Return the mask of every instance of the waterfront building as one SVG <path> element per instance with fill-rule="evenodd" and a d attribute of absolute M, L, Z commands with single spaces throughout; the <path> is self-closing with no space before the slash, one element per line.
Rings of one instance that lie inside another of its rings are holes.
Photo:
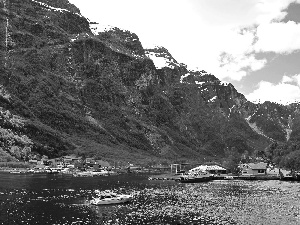
<path fill-rule="evenodd" d="M 70 155 L 64 156 L 63 155 L 62 160 L 65 166 L 71 165 L 75 165 L 74 164 L 81 161 L 82 159 L 82 157 L 78 157 L 74 154 Z"/>
<path fill-rule="evenodd" d="M 267 173 L 267 163 L 261 162 L 257 163 L 253 163 L 241 164 L 240 166 L 242 173 L 242 175 L 255 175 L 253 176 L 266 175 Z"/>
<path fill-rule="evenodd" d="M 201 165 L 199 166 L 194 168 L 190 170 L 189 171 L 189 172 L 206 171 L 212 174 L 226 174 L 227 172 L 226 168 L 222 167 L 218 165 Z"/>

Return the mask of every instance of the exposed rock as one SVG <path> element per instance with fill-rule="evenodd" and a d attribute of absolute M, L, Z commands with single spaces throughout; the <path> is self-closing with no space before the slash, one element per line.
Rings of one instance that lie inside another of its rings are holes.
<path fill-rule="evenodd" d="M 1 71 L 0 107 L 1 115 L 9 115 L 22 121 L 22 129 L 14 126 L 7 127 L 11 120 L 3 116 L 0 122 L 2 134 L 0 147 L 18 158 L 25 157 L 16 153 L 23 149 L 51 156 L 57 156 L 72 152 L 126 161 L 146 161 L 152 159 L 190 160 L 199 161 L 205 159 L 218 159 L 224 156 L 225 149 L 236 148 L 239 152 L 261 150 L 270 144 L 272 140 L 284 141 L 287 135 L 286 130 L 291 129 L 290 139 L 297 138 L 294 132 L 297 122 L 295 121 L 298 104 L 288 107 L 272 103 L 256 104 L 250 102 L 231 85 L 223 83 L 213 75 L 203 71 L 188 71 L 185 65 L 178 63 L 166 49 L 161 47 L 144 50 L 136 34 L 115 28 L 95 34 L 90 30 L 90 22 L 80 15 L 80 11 L 66 0 L 36 0 L 11 0 L 0 12 L 1 32 Z M 8 144 L 7 136 L 12 135 L 14 140 L 24 137 L 27 141 Z M 165 65 L 157 67 L 152 57 L 161 58 Z M 260 133 L 248 126 L 255 123 Z"/>

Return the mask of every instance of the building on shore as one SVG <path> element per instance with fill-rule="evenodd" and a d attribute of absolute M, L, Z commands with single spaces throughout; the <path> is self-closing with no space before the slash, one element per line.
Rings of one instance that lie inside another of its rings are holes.
<path fill-rule="evenodd" d="M 109 162 L 102 160 L 97 160 L 93 158 L 87 158 L 85 161 L 84 166 L 86 169 L 91 170 L 98 171 L 104 169 L 110 169 L 111 167 L 109 163 Z"/>
<path fill-rule="evenodd" d="M 194 173 L 198 171 L 206 171 L 212 174 L 219 175 L 223 174 L 227 174 L 227 172 L 226 168 L 222 167 L 218 165 L 201 165 L 199 166 L 194 168 L 190 170 L 189 171 L 189 172 L 193 172 Z"/>
<path fill-rule="evenodd" d="M 249 163 L 241 164 L 240 166 L 242 175 L 244 176 L 248 176 L 250 175 L 254 176 L 267 175 L 267 168 L 268 164 L 263 162 L 258 162 L 260 163 Z"/>
<path fill-rule="evenodd" d="M 174 163 L 176 164 L 171 164 L 171 173 L 173 173 L 173 167 L 174 169 L 176 174 L 179 173 L 184 173 L 185 171 L 185 167 L 191 164 L 187 163 L 176 163 L 178 164 Z"/>

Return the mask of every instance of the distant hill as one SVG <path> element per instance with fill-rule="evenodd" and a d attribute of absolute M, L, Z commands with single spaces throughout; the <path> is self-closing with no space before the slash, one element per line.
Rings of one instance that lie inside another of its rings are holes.
<path fill-rule="evenodd" d="M 213 75 L 205 71 L 189 71 L 185 65 L 177 62 L 165 48 L 144 49 L 136 34 L 115 27 L 99 33 L 92 32 L 89 21 L 80 15 L 80 11 L 66 0 L 10 0 L 5 6 L 2 0 L 0 12 L 1 71 L 0 78 L 0 157 L 1 161 L 29 158 L 37 154 L 55 157 L 71 153 L 83 154 L 87 156 L 96 156 L 107 160 L 139 163 L 167 161 L 195 161 L 220 160 L 233 148 L 240 152 L 262 150 L 274 142 L 284 142 L 288 139 L 298 139 L 299 104 L 293 104 L 286 106 L 268 102 L 256 104 L 250 102 L 229 83 L 223 83 Z"/>

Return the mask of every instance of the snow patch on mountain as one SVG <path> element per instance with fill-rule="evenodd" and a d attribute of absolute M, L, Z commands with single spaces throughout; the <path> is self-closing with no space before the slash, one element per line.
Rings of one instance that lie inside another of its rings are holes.
<path fill-rule="evenodd" d="M 246 118 L 245 117 L 246 121 L 252 130 L 256 132 L 256 133 L 265 137 L 273 141 L 275 140 L 265 135 L 256 124 L 256 122 L 252 123 L 251 124 L 250 120 L 252 116 L 250 116 Z"/>
<path fill-rule="evenodd" d="M 189 76 L 190 74 L 191 73 L 187 73 L 183 75 L 182 75 L 180 79 L 180 83 L 183 83 L 183 79 Z"/>
<path fill-rule="evenodd" d="M 173 69 L 174 69 L 176 64 L 174 66 L 174 62 L 173 62 L 166 58 L 158 55 L 152 52 L 147 52 L 146 54 L 154 63 L 156 68 L 159 69 L 164 68 L 162 67 L 167 67 Z M 179 66 L 179 65 L 180 64 L 176 65 Z"/>
<path fill-rule="evenodd" d="M 201 85 L 205 83 L 206 82 L 203 82 L 195 81 L 196 84 Z"/>
<path fill-rule="evenodd" d="M 168 51 L 168 50 L 163 47 L 159 46 L 157 46 L 153 49 L 145 50 L 145 53 L 147 57 L 151 59 L 154 63 L 157 69 L 160 69 L 165 67 L 173 69 L 181 66 L 172 56 Z"/>
<path fill-rule="evenodd" d="M 291 132 L 292 134 L 292 129 L 287 128 L 285 129 L 286 133 L 286 140 L 288 141 L 290 138 Z"/>
<path fill-rule="evenodd" d="M 113 29 L 114 27 L 110 25 L 97 23 L 90 23 L 90 28 L 92 32 L 94 35 L 98 35 L 98 33 L 108 31 Z"/>
<path fill-rule="evenodd" d="M 220 81 L 220 85 L 225 86 L 227 86 L 231 83 L 228 82 Z"/>
<path fill-rule="evenodd" d="M 229 108 L 229 111 L 228 118 L 230 118 L 233 108 L 234 110 L 235 105 L 233 105 L 233 106 Z"/>
<path fill-rule="evenodd" d="M 50 11 L 50 10 L 62 12 L 67 12 L 78 15 L 78 16 L 83 17 L 81 14 L 72 12 L 66 9 L 53 7 L 48 5 L 48 4 L 33 0 L 31 1 L 34 2 L 44 7 L 45 9 Z"/>
<path fill-rule="evenodd" d="M 216 96 L 212 97 L 212 98 L 207 101 L 209 102 L 215 102 L 215 101 L 217 98 L 217 96 Z"/>

